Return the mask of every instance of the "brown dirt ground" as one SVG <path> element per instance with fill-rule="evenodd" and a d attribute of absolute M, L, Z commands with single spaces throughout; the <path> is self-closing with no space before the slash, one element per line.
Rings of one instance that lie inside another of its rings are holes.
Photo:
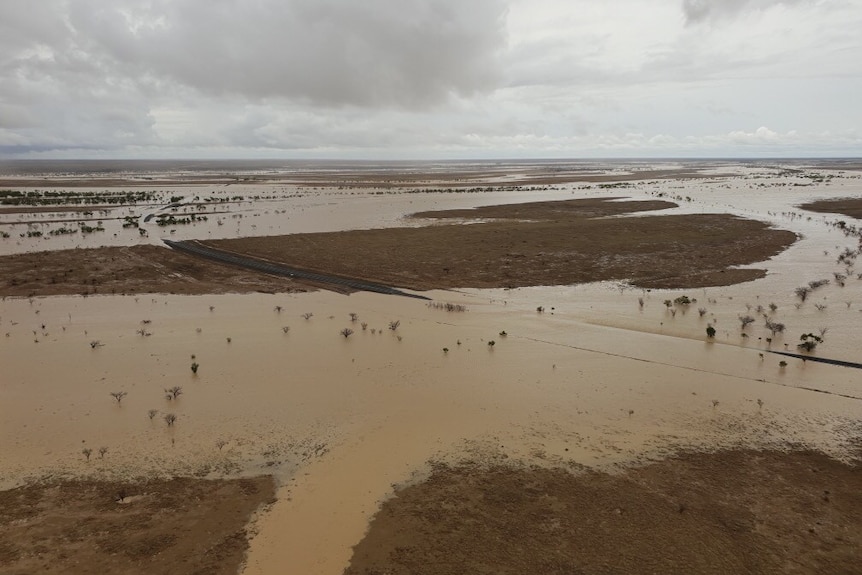
<path fill-rule="evenodd" d="M 89 481 L 32 485 L 0 492 L 0 572 L 11 575 L 35 573 L 58 574 L 219 574 L 237 574 L 248 546 L 247 526 L 253 513 L 261 507 L 274 501 L 275 486 L 271 476 L 251 479 L 221 480 L 182 479 L 156 480 L 129 484 Z M 128 497 L 124 503 L 118 502 L 118 495 L 122 490 Z"/>
<path fill-rule="evenodd" d="M 646 288 L 697 287 L 734 284 L 755 279 L 766 273 L 758 269 L 732 269 L 728 266 L 760 262 L 783 250 L 797 239 L 792 232 L 771 229 L 764 223 L 721 214 L 607 218 L 603 217 L 673 207 L 673 203 L 661 201 L 636 202 L 589 199 L 486 207 L 473 210 L 451 210 L 416 215 L 434 219 L 494 218 L 469 225 L 459 223 L 413 228 L 380 229 L 207 241 L 214 247 L 320 273 L 365 280 L 419 290 L 470 287 L 478 288 L 565 285 L 604 280 L 625 280 Z M 193 294 L 260 291 L 269 292 L 303 291 L 316 286 L 226 266 L 164 248 L 150 245 L 28 253 L 0 257 L 0 295 L 19 296 L 161 293 Z"/>
<path fill-rule="evenodd" d="M 345 575 L 576 574 L 650 573 L 673 574 L 862 574 L 862 468 L 835 461 L 815 452 L 729 452 L 685 454 L 614 476 L 593 471 L 465 465 L 437 468 L 428 480 L 402 489 L 380 509 L 355 551 Z"/>
<path fill-rule="evenodd" d="M 821 200 L 800 205 L 799 207 L 805 210 L 824 213 L 839 213 L 853 218 L 862 220 L 862 198 L 846 198 L 842 199 Z"/>
<path fill-rule="evenodd" d="M 158 246 L 143 246 L 64 250 L 0 256 L 0 296 L 24 296 L 158 293 L 194 294 L 261 291 L 268 292 L 284 292 L 307 291 L 308 287 L 299 285 L 284 278 L 278 278 L 215 263 Z"/>
<path fill-rule="evenodd" d="M 317 272 L 368 280 L 399 287 L 419 290 L 470 287 L 476 288 L 563 285 L 604 280 L 627 280 L 644 288 L 699 287 L 734 284 L 762 277 L 765 270 L 728 268 L 766 260 L 796 241 L 793 232 L 771 229 L 764 223 L 721 214 L 652 216 L 602 219 L 606 216 L 673 207 L 671 202 L 655 201 L 642 202 L 590 199 L 486 207 L 473 210 L 455 210 L 417 214 L 442 220 L 454 218 L 496 218 L 471 225 L 444 224 L 415 228 L 379 229 L 206 241 L 209 246 Z"/>

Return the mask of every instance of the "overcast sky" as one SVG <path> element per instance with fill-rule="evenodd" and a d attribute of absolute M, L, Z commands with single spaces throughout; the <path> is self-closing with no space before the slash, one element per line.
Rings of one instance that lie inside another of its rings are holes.
<path fill-rule="evenodd" d="M 0 157 L 73 158 L 366 158 L 370 159 L 647 157 L 862 156 L 862 0 L 1 0 L 0 5 Z"/>

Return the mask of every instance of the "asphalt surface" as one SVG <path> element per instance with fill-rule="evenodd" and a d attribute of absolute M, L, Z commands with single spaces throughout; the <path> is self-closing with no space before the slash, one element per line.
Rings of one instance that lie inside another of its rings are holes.
<path fill-rule="evenodd" d="M 425 300 L 432 299 L 422 295 L 410 293 L 386 285 L 303 270 L 269 262 L 255 258 L 235 254 L 205 246 L 196 241 L 175 241 L 164 239 L 164 243 L 173 249 L 196 256 L 219 262 L 228 264 L 263 273 L 295 279 L 312 281 L 318 284 L 338 286 L 354 290 L 401 296 Z"/>

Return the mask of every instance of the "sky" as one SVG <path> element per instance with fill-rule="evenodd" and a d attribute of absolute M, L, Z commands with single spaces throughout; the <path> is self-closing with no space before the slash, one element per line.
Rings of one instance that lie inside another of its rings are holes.
<path fill-rule="evenodd" d="M 239 158 L 432 159 L 691 157 L 862 157 L 862 0 L 1 0 L 0 5 L 0 158 Z"/>

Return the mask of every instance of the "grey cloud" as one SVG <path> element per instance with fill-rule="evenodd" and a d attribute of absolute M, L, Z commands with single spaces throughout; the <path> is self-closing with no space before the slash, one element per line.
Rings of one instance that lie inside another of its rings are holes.
<path fill-rule="evenodd" d="M 420 109 L 446 100 L 451 95 L 468 95 L 495 87 L 499 65 L 497 55 L 505 44 L 505 6 L 500 0 L 433 0 L 367 0 L 360 2 L 333 0 L 262 0 L 254 3 L 237 0 L 164 0 L 141 4 L 84 0 L 71 4 L 70 24 L 90 45 L 89 51 L 101 51 L 127 72 L 171 79 L 211 94 L 239 94 L 249 98 L 283 98 L 313 102 L 319 105 L 397 106 Z"/>
<path fill-rule="evenodd" d="M 798 4 L 806 0 L 683 0 L 682 9 L 687 23 L 696 23 L 711 20 L 731 17 L 745 10 L 760 10 L 779 5 L 789 5 Z"/>
<path fill-rule="evenodd" d="M 0 9 L 0 146 L 18 146 L 23 152 L 45 146 L 109 149 L 129 145 L 159 145 L 153 112 L 161 108 L 212 108 L 231 112 L 255 104 L 275 110 L 297 108 L 308 111 L 325 136 L 327 127 L 353 107 L 370 114 L 391 108 L 421 112 L 443 108 L 453 99 L 495 89 L 501 75 L 500 55 L 506 43 L 504 0 L 366 0 L 362 2 L 343 0 L 152 0 L 148 2 L 87 0 L 4 0 Z M 272 141 L 261 118 L 237 125 L 226 116 L 209 117 L 209 125 L 188 127 L 200 136 L 213 135 L 215 146 L 236 138 L 249 144 Z"/>

